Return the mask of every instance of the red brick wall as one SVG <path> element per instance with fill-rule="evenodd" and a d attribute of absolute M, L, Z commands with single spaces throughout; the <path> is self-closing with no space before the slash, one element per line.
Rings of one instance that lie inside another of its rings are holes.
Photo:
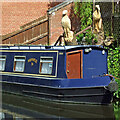
<path fill-rule="evenodd" d="M 48 10 L 49 5 L 48 7 L 49 2 L 2 2 L 2 35 L 4 35 L 10 33 L 19 29 L 20 27 L 21 26 L 38 18 L 45 15 L 47 10 Z"/>
<path fill-rule="evenodd" d="M 53 45 L 61 34 L 63 33 L 63 30 L 61 24 L 62 14 L 63 10 L 68 10 L 68 16 L 70 17 L 72 25 L 72 31 L 75 31 L 73 32 L 77 31 L 77 28 L 78 30 L 80 25 L 79 18 L 78 20 L 74 14 L 74 10 L 73 12 L 74 7 L 74 3 L 72 3 L 60 9 L 54 13 L 53 12 L 50 16 L 49 14 L 49 33 L 50 31 L 49 35 L 49 39 L 50 45 Z"/>
<path fill-rule="evenodd" d="M 24 25 L 28 23 L 45 15 L 48 9 L 49 8 L 53 7 L 58 4 L 59 4 L 58 2 L 53 4 L 54 3 L 46 2 L 3 2 L 2 5 L 2 35 L 4 35 L 15 31 L 21 28 L 19 27 Z M 50 15 L 49 16 L 49 41 L 50 45 L 53 45 L 58 38 L 63 32 L 63 30 L 61 25 L 62 13 L 64 9 L 68 10 L 68 14 L 71 20 L 72 24 L 72 29 L 73 31 L 77 31 L 78 28 L 79 30 L 80 22 L 79 24 L 79 19 L 76 19 L 76 16 L 74 14 L 74 3 L 72 3 L 56 11 L 54 15 L 54 13 Z M 39 41 L 38 44 L 40 44 Z M 46 42 L 46 39 L 45 40 Z"/>

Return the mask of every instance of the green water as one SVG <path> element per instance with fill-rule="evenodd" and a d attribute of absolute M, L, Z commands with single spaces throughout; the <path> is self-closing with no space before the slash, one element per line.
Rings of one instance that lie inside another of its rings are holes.
<path fill-rule="evenodd" d="M 67 118 L 67 120 L 71 119 L 74 120 L 80 118 L 89 118 L 96 119 L 96 118 L 112 120 L 120 120 L 120 102 L 116 102 L 109 105 L 94 105 L 80 104 L 56 103 L 48 101 L 35 99 L 26 97 L 13 95 L 9 94 L 3 94 L 3 111 L 5 114 L 10 114 L 15 117 L 24 118 L 55 118 L 61 120 L 63 119 L 61 118 Z M 9 116 L 11 115 L 7 115 Z"/>

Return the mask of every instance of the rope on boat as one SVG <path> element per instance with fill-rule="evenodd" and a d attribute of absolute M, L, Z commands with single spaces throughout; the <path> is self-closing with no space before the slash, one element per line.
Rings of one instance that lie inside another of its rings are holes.
<path fill-rule="evenodd" d="M 116 79 L 120 80 L 120 78 L 118 78 L 112 75 L 106 74 L 103 76 L 107 76 L 114 77 Z"/>

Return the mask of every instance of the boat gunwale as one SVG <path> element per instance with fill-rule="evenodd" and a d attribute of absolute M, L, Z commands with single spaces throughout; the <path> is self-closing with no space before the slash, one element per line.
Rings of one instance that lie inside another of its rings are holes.
<path fill-rule="evenodd" d="M 12 82 L 4 81 L 0 81 L 0 83 L 13 84 L 26 86 L 39 87 L 49 88 L 54 89 L 60 89 L 58 90 L 62 89 L 60 90 L 67 89 L 82 89 L 95 88 L 102 88 L 106 89 L 107 88 L 107 84 L 105 87 L 104 85 L 98 86 L 92 86 L 78 87 L 59 87 L 61 86 L 55 87 L 43 85 L 29 84 L 24 83 Z"/>

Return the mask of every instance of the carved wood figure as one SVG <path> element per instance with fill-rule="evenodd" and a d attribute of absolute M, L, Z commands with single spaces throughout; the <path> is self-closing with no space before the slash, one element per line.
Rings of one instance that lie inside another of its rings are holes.
<path fill-rule="evenodd" d="M 101 16 L 100 9 L 99 5 L 96 5 L 95 7 L 95 11 L 93 13 L 93 21 L 94 33 L 98 32 L 97 33 L 102 29 L 102 20 Z"/>
<path fill-rule="evenodd" d="M 114 40 L 113 36 L 109 36 L 105 38 L 107 39 L 104 40 L 104 45 L 108 47 L 114 42 Z"/>
<path fill-rule="evenodd" d="M 74 33 L 75 32 L 71 31 L 71 22 L 67 14 L 67 10 L 64 10 L 63 13 L 62 19 L 61 23 L 64 31 L 64 36 L 65 42 L 72 42 Z"/>
<path fill-rule="evenodd" d="M 94 40 L 93 38 L 94 43 L 93 44 L 99 45 L 103 45 L 104 39 L 104 34 L 102 20 L 101 16 L 100 9 L 99 5 L 96 5 L 95 7 L 95 11 L 93 13 L 93 32 L 95 35 L 97 40 L 97 44 Z"/>

